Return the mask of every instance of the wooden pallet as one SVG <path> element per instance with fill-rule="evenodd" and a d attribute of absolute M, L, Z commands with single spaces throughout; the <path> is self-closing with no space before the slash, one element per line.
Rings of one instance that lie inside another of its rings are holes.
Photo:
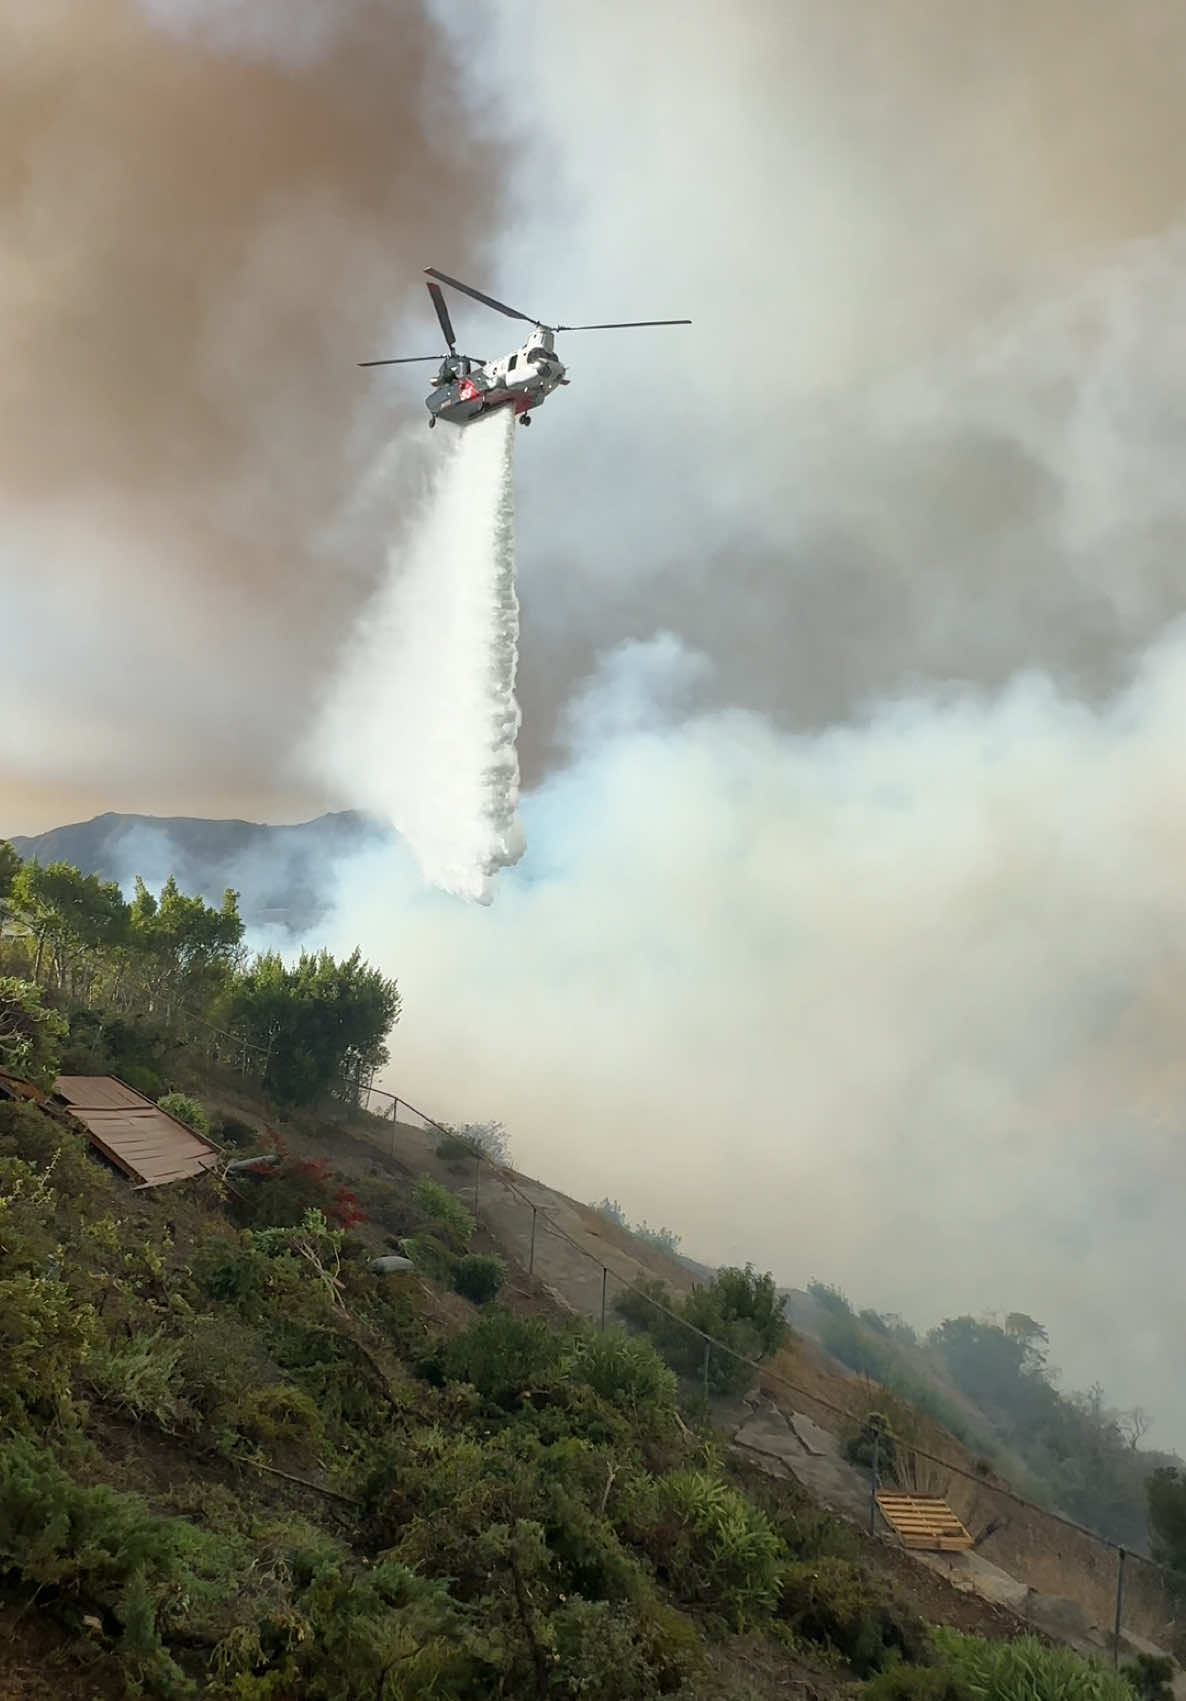
<path fill-rule="evenodd" d="M 934 1551 L 961 1551 L 973 1548 L 973 1538 L 944 1500 L 938 1498 L 878 1491 L 877 1504 L 886 1521 L 899 1537 L 904 1547 Z"/>

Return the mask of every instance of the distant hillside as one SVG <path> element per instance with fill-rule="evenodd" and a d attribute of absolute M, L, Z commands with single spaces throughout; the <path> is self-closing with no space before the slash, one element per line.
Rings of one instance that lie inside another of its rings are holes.
<path fill-rule="evenodd" d="M 35 836 L 14 836 L 11 841 L 21 858 L 48 863 L 60 860 L 125 885 L 139 874 L 154 888 L 173 873 L 183 889 L 216 902 L 228 884 L 240 892 L 242 914 L 249 925 L 274 924 L 298 933 L 316 924 L 326 912 L 334 867 L 348 856 L 390 838 L 390 829 L 356 812 L 330 813 L 301 824 L 274 826 L 243 821 L 107 813 L 86 822 L 63 826 Z"/>

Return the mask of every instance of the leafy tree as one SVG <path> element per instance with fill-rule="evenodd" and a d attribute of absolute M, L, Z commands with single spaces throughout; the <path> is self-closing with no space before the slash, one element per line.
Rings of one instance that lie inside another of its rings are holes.
<path fill-rule="evenodd" d="M 103 882 L 95 875 L 83 875 L 78 869 L 60 861 L 46 866 L 34 862 L 23 864 L 12 879 L 9 903 L 14 913 L 28 924 L 37 945 L 33 979 L 39 980 L 47 951 L 55 985 L 86 996 L 92 980 L 98 951 L 115 947 L 125 940 L 129 924 L 129 909 L 116 882 Z"/>
<path fill-rule="evenodd" d="M 704 1376 L 706 1359 L 709 1390 L 726 1394 L 746 1385 L 753 1374 L 746 1361 L 756 1361 L 776 1351 L 787 1335 L 782 1303 L 771 1273 L 759 1277 L 749 1265 L 745 1270 L 726 1268 L 718 1271 L 710 1283 L 695 1288 L 681 1303 L 661 1282 L 639 1283 L 615 1301 L 615 1308 L 629 1324 L 648 1333 L 673 1370 L 687 1378 Z M 707 1344 L 704 1337 L 733 1350 L 723 1352 Z"/>
<path fill-rule="evenodd" d="M 389 1060 L 385 1040 L 400 1012 L 400 999 L 396 983 L 364 962 L 358 949 L 339 963 L 326 951 L 302 952 L 297 964 L 289 967 L 277 953 L 263 953 L 234 982 L 228 1001 L 230 1023 L 265 1056 L 264 1084 L 277 1100 L 293 1105 L 308 1104 L 345 1080 L 359 1084 L 366 1073 Z"/>
<path fill-rule="evenodd" d="M 22 865 L 22 861 L 9 841 L 0 839 L 0 920 L 4 917 L 13 882 Z"/>
<path fill-rule="evenodd" d="M 225 982 L 236 960 L 244 928 L 238 912 L 238 894 L 227 888 L 220 908 L 209 905 L 199 896 L 184 895 L 171 875 L 156 898 L 138 876 L 129 913 L 129 950 L 125 961 L 134 985 L 150 1013 L 163 1004 L 167 1011 L 176 1004 L 195 1006 L 204 1004 Z"/>
<path fill-rule="evenodd" d="M 669 1228 L 664 1226 L 653 1228 L 644 1221 L 634 1226 L 632 1232 L 639 1238 L 663 1252 L 673 1257 L 677 1255 L 681 1242 L 681 1237 Z"/>
<path fill-rule="evenodd" d="M 1153 1470 L 1146 1482 L 1146 1492 L 1149 1533 L 1153 1559 L 1177 1571 L 1186 1572 L 1186 1470 L 1172 1465 Z"/>
<path fill-rule="evenodd" d="M 66 1021 L 59 1013 L 43 1006 L 40 990 L 34 983 L 3 975 L 0 979 L 0 1067 L 48 1089 L 59 1072 L 61 1046 L 67 1031 Z"/>

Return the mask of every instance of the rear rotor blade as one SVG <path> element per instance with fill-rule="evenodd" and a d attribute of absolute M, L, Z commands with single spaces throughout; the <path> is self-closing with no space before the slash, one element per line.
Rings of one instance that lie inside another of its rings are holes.
<path fill-rule="evenodd" d="M 375 360 L 357 363 L 360 367 L 372 367 L 399 364 L 438 362 L 443 358 L 438 355 L 422 357 L 401 357 L 390 359 Z"/>
<path fill-rule="evenodd" d="M 625 328 L 634 328 L 677 325 L 689 325 L 693 322 L 689 319 L 666 319 L 657 321 L 614 322 L 605 324 L 573 325 L 559 325 L 552 328 L 557 332 L 565 332 L 598 329 Z"/>
<path fill-rule="evenodd" d="M 456 338 L 443 294 L 439 284 L 431 281 L 426 286 L 432 299 L 438 319 L 445 337 L 450 353 L 454 353 L 456 348 Z"/>
<path fill-rule="evenodd" d="M 431 276 L 512 319 L 516 319 L 532 325 L 542 325 L 542 321 L 522 313 L 458 280 L 430 267 L 425 269 L 427 275 Z"/>

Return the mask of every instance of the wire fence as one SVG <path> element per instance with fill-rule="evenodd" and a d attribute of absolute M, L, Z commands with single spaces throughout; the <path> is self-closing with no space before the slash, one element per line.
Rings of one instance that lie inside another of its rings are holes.
<path fill-rule="evenodd" d="M 1158 1563 L 1022 1495 L 993 1477 L 991 1468 L 970 1466 L 930 1449 L 898 1429 L 869 1472 L 868 1525 L 878 1529 L 877 1491 L 880 1485 L 945 1499 L 972 1534 L 977 1552 L 1021 1585 L 1016 1600 L 1004 1599 L 1026 1618 L 1042 1596 L 1074 1604 L 1064 1626 L 1068 1639 L 1084 1639 L 1093 1626 L 1109 1628 L 1113 1664 L 1120 1659 L 1121 1627 L 1159 1647 L 1177 1652 L 1182 1578 Z M 531 1181 L 475 1149 L 470 1182 L 459 1189 L 472 1199 L 474 1214 L 515 1249 L 527 1271 L 604 1328 L 619 1322 L 646 1327 L 681 1375 L 709 1401 L 757 1387 L 767 1395 L 792 1396 L 795 1407 L 826 1430 L 853 1438 L 866 1428 L 872 1409 L 885 1407 L 887 1391 L 870 1382 L 863 1388 L 864 1402 L 841 1403 L 798 1381 L 774 1360 L 760 1360 L 697 1327 L 647 1286 L 648 1271 L 624 1249 L 611 1260 L 581 1242 L 530 1191 Z M 360 1071 L 337 1082 L 331 1095 L 344 1111 L 358 1110 L 391 1125 L 390 1154 L 396 1156 L 400 1129 L 414 1126 L 446 1138 L 458 1133 L 393 1091 L 375 1086 L 371 1072 Z M 210 1057 L 246 1076 L 266 1077 L 271 1050 L 182 1009 L 187 1036 Z M 367 1135 L 381 1149 L 387 1144 L 380 1130 Z"/>
<path fill-rule="evenodd" d="M 972 1535 L 977 1553 L 1019 1584 L 1012 1600 L 998 1578 L 1002 1600 L 1043 1629 L 1062 1618 L 1067 1639 L 1089 1641 L 1093 1627 L 1107 1631 L 1113 1663 L 1118 1663 L 1124 1639 L 1120 1630 L 1168 1651 L 1177 1651 L 1181 1580 L 1175 1572 L 1024 1496 L 997 1479 L 987 1465 L 967 1465 L 907 1435 L 902 1424 L 868 1475 L 868 1525 L 879 1528 L 876 1492 L 881 1486 L 945 1499 Z M 794 1410 L 848 1440 L 867 1430 L 871 1410 L 885 1410 L 887 1392 L 874 1383 L 854 1386 L 854 1401 L 845 1404 L 803 1384 L 775 1358 L 758 1359 L 693 1324 L 647 1285 L 648 1270 L 623 1249 L 604 1256 L 574 1236 L 532 1192 L 533 1182 L 476 1150 L 471 1179 L 453 1182 L 486 1226 L 495 1230 L 527 1270 L 604 1328 L 620 1322 L 647 1327 L 679 1374 L 708 1401 L 740 1396 L 756 1387 L 768 1397 L 791 1396 Z M 391 1154 L 395 1154 L 401 1125 L 452 1137 L 457 1133 L 399 1095 L 367 1084 L 358 1094 L 358 1107 L 392 1124 Z M 385 1138 L 377 1131 L 370 1137 L 381 1147 Z"/>

